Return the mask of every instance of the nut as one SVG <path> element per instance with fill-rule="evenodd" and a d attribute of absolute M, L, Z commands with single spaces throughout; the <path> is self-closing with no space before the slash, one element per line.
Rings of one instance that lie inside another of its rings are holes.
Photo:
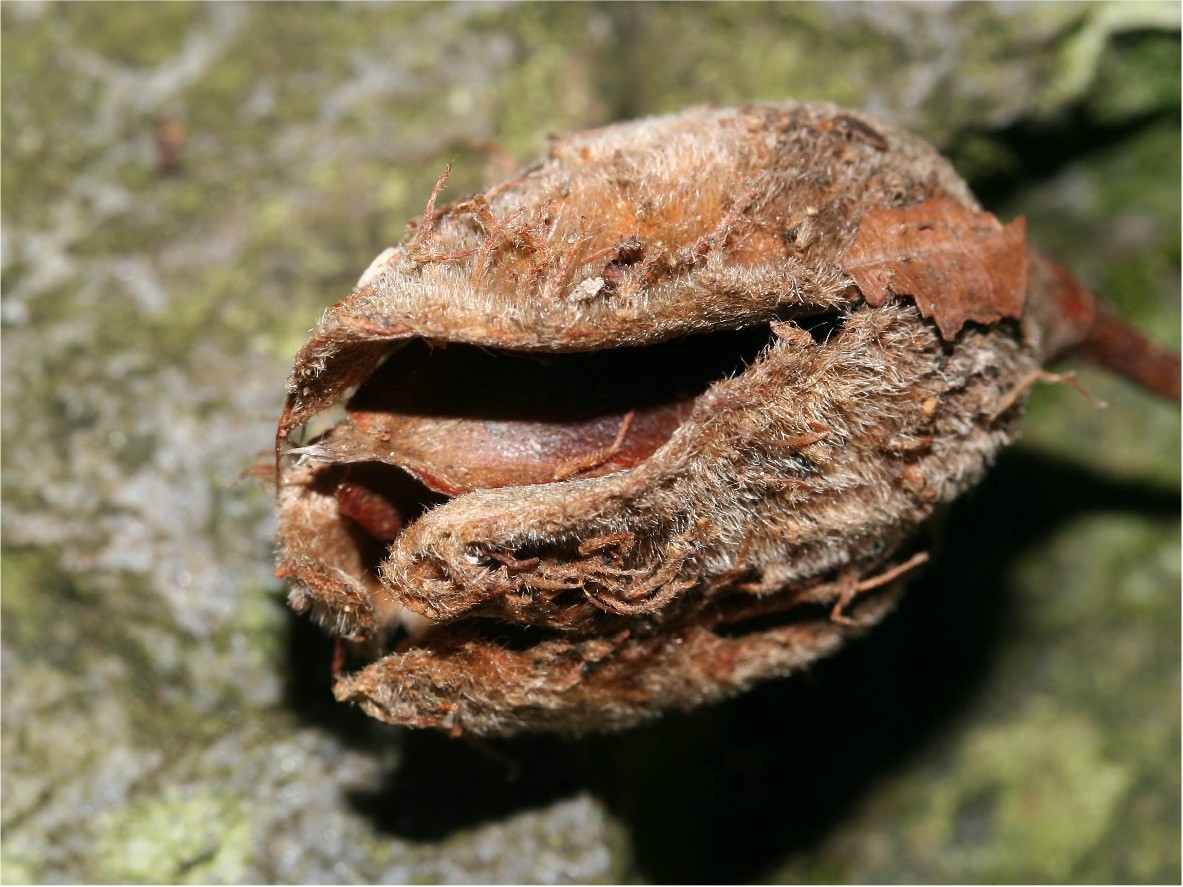
<path fill-rule="evenodd" d="M 910 542 L 917 525 L 980 478 L 999 448 L 1012 439 L 1028 386 L 1051 353 L 1043 346 L 1056 298 L 1047 261 L 1027 252 L 1021 221 L 1004 227 L 983 211 L 950 165 L 923 141 L 870 116 L 817 103 L 701 109 L 562 137 L 524 174 L 467 200 L 437 209 L 446 173 L 402 244 L 379 255 L 351 294 L 331 307 L 296 359 L 278 432 L 280 574 L 294 579 L 291 602 L 345 641 L 364 667 L 338 678 L 335 694 L 387 722 L 482 734 L 622 728 L 668 708 L 696 706 L 811 662 L 885 615 L 899 590 L 896 580 L 926 559 Z M 328 431 L 296 446 L 295 433 L 307 420 L 344 400 L 346 417 Z"/>

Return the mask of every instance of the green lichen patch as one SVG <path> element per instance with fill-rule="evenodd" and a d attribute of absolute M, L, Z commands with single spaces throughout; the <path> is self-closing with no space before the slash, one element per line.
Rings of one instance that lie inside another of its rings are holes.
<path fill-rule="evenodd" d="M 1178 723 L 1153 716 L 1162 700 L 1178 695 L 1179 640 L 1154 631 L 1155 626 L 1180 620 L 1179 596 L 1169 593 L 1181 583 L 1178 522 L 1155 521 L 1133 515 L 1082 516 L 1066 524 L 1041 546 L 1038 558 L 1030 557 L 1020 567 L 1020 582 L 1033 592 L 1023 598 L 1023 617 L 1020 630 L 1029 634 L 1033 642 L 1009 665 L 1016 681 L 1023 680 L 1026 694 L 1054 693 L 1061 704 L 1074 706 L 1103 727 L 1114 752 L 1136 759 L 1145 752 L 1142 768 L 1161 768 L 1167 762 L 1157 759 L 1163 739 L 1179 737 Z"/>
<path fill-rule="evenodd" d="M 1110 119 L 1135 115 L 1145 110 L 1149 101 L 1153 104 L 1178 91 L 1178 79 L 1172 85 L 1168 67 L 1154 68 L 1149 66 L 1164 59 L 1161 53 L 1171 51 L 1158 45 L 1160 36 L 1169 38 L 1178 32 L 1180 19 L 1177 5 L 1159 0 L 1136 2 L 1112 2 L 1085 4 L 1078 24 L 1059 45 L 1056 72 L 1045 94 L 1045 109 L 1054 104 L 1072 104 L 1083 101 Z M 1178 106 L 1177 100 L 1163 106 L 1166 110 Z M 1128 51 L 1131 45 L 1140 47 L 1132 53 Z M 1178 58 L 1177 38 L 1173 57 Z"/>
<path fill-rule="evenodd" d="M 100 878 L 122 883 L 232 883 L 242 880 L 251 851 L 251 832 L 249 808 L 240 797 L 202 787 L 169 786 L 155 795 L 142 798 L 127 808 L 109 813 L 96 823 L 95 872 Z"/>
<path fill-rule="evenodd" d="M 451 90 L 441 97 L 440 110 L 447 116 L 462 112 L 487 118 L 490 138 L 513 159 L 522 164 L 546 148 L 546 135 L 609 121 L 612 112 L 602 97 L 603 54 L 621 46 L 621 35 L 611 27 L 611 9 L 599 4 L 583 4 L 558 7 L 545 4 L 528 4 L 517 9 L 489 6 L 475 9 L 466 29 L 472 38 L 485 41 L 487 50 L 501 58 L 497 80 Z M 501 159 L 489 156 L 479 163 L 486 185 L 503 179 L 510 170 L 500 167 Z"/>
<path fill-rule="evenodd" d="M 1180 65 L 1180 42 L 1170 26 L 1157 30 L 1149 29 L 1118 35 L 1107 49 L 1099 63 L 1094 97 L 1090 100 L 1090 111 L 1100 121 L 1120 121 L 1147 115 L 1178 110 L 1180 102 L 1180 80 L 1170 72 L 1178 70 Z M 1177 18 L 1173 25 L 1178 26 Z"/>
<path fill-rule="evenodd" d="M 51 650 L 60 646 L 61 637 L 55 639 L 54 634 L 65 632 L 62 616 L 67 607 L 77 604 L 76 596 L 67 577 L 54 568 L 55 552 L 43 550 L 24 550 L 5 548 L 0 555 L 0 583 L 4 592 L 0 600 L 0 626 L 5 642 L 30 652 L 42 646 Z"/>
<path fill-rule="evenodd" d="M 1061 882 L 1090 878 L 1082 865 L 1095 841 L 1099 840 L 1115 817 L 1120 799 L 1132 780 L 1129 772 L 1106 755 L 1102 735 L 1088 721 L 1053 707 L 1035 706 L 1015 720 L 977 731 L 954 753 L 952 766 L 959 771 L 957 781 L 926 795 L 926 811 L 901 834 L 906 852 L 933 840 L 951 848 L 949 872 L 970 880 L 986 882 Z"/>
<path fill-rule="evenodd" d="M 69 4 L 53 12 L 59 27 L 68 33 L 71 44 L 80 50 L 96 53 L 113 64 L 137 67 L 147 67 L 160 64 L 181 51 L 186 34 L 201 14 L 200 4 L 187 2 L 164 2 L 150 7 L 134 2 L 117 2 L 104 9 L 86 4 Z"/>
<path fill-rule="evenodd" d="M 901 47 L 891 41 L 870 41 L 873 26 L 855 17 L 836 28 L 828 12 L 815 5 L 766 3 L 740 6 L 724 3 L 682 7 L 676 4 L 610 7 L 608 13 L 615 39 L 608 49 L 615 60 L 622 58 L 629 76 L 618 79 L 615 101 L 625 116 L 654 111 L 670 112 L 704 101 L 722 104 L 792 97 L 803 100 L 824 98 L 840 103 L 861 104 L 876 75 L 889 76 L 893 67 L 902 64 Z M 861 47 L 857 56 L 844 49 L 855 43 Z"/>

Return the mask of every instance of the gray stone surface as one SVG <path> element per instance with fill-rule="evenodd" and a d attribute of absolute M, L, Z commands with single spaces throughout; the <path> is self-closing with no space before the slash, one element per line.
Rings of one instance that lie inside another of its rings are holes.
<path fill-rule="evenodd" d="M 331 702 L 325 641 L 284 609 L 282 585 L 271 576 L 271 504 L 253 483 L 230 485 L 270 442 L 288 361 L 317 317 L 417 212 L 446 161 L 456 161 L 448 193 L 459 194 L 500 173 L 497 145 L 522 162 L 545 146 L 545 134 L 705 102 L 824 97 L 886 114 L 939 142 L 1002 218 L 1026 212 L 1032 236 L 1164 343 L 1179 346 L 1179 12 L 1176 4 L 286 5 L 5 3 L 2 8 L 3 640 L 2 880 L 207 882 L 747 880 L 828 881 L 1178 881 L 1180 874 L 1179 411 L 1087 368 L 1079 378 L 1111 407 L 1099 412 L 1066 387 L 1039 391 L 1023 441 L 934 534 L 935 563 L 881 630 L 811 672 L 719 707 L 621 735 L 566 742 L 538 738 L 484 748 L 381 727 Z M 163 171 L 157 141 L 165 120 L 183 126 L 180 167 Z"/>

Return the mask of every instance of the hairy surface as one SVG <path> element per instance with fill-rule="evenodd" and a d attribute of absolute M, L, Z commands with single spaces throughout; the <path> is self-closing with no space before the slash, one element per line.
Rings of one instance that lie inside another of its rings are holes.
<path fill-rule="evenodd" d="M 942 282 L 964 321 L 937 329 L 903 289 L 864 295 L 845 267 L 865 216 L 923 206 L 991 222 L 957 231 L 967 253 L 988 256 L 972 231 L 997 229 L 947 163 L 924 142 L 876 119 L 826 105 L 790 104 L 698 109 L 557 139 L 548 157 L 486 193 L 436 209 L 441 183 L 402 244 L 379 255 L 350 295 L 330 308 L 295 364 L 276 444 L 288 446 L 280 477 L 280 572 L 293 578 L 292 604 L 311 613 L 367 664 L 337 680 L 336 694 L 388 722 L 479 733 L 619 728 L 671 707 L 688 707 L 725 696 L 826 654 L 889 610 L 900 577 L 925 560 L 908 542 L 918 525 L 977 480 L 1014 432 L 1027 387 L 1050 352 L 1044 345 L 1053 275 L 1020 245 L 1022 273 L 990 267 L 990 305 L 956 259 L 956 241 L 910 255 L 907 238 L 891 241 L 893 268 Z M 310 417 L 344 401 L 346 415 L 331 429 L 298 447 L 289 438 Z M 942 253 L 940 276 L 924 275 L 925 255 Z"/>

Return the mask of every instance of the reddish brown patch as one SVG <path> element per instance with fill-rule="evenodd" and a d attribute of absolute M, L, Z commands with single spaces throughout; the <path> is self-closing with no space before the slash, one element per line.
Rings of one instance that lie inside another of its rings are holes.
<path fill-rule="evenodd" d="M 636 349 L 538 358 L 501 354 L 459 345 L 441 351 L 421 342 L 411 343 L 392 356 L 367 382 L 347 407 L 351 421 L 367 440 L 366 447 L 378 461 L 402 466 L 434 491 L 453 496 L 476 490 L 596 477 L 631 468 L 652 455 L 690 415 L 695 398 L 713 379 L 726 374 L 737 358 L 705 337 L 668 344 L 655 352 Z M 755 337 L 744 335 L 744 354 L 765 340 L 757 330 Z"/>
<path fill-rule="evenodd" d="M 868 304 L 879 308 L 892 296 L 911 296 L 924 316 L 933 320 L 946 341 L 954 338 L 968 320 L 989 325 L 1006 318 L 1021 317 L 1027 285 L 1027 252 L 1023 217 L 1004 226 L 990 213 L 972 210 L 948 198 L 938 197 L 901 209 L 873 209 L 862 218 L 856 240 L 843 261 L 843 269 L 855 280 Z"/>
<path fill-rule="evenodd" d="M 339 512 L 343 515 L 357 522 L 375 538 L 381 541 L 392 541 L 405 527 L 405 518 L 396 507 L 376 491 L 362 485 L 346 481 L 338 485 L 335 495 Z"/>

